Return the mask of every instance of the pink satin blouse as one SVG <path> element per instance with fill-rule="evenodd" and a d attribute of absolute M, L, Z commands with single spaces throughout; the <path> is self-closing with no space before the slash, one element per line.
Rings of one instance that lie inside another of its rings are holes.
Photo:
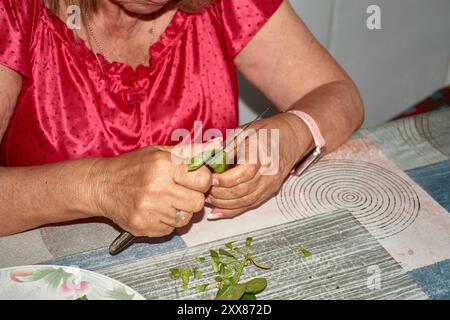
<path fill-rule="evenodd" d="M 126 64 L 118 63 L 108 64 L 102 55 L 98 55 L 103 73 L 94 54 L 82 40 L 75 38 L 72 30 L 45 7 L 44 0 L 1 0 L 0 5 L 0 64 L 19 72 L 23 77 L 23 86 L 12 117 L 0 147 L 0 166 L 29 166 L 90 157 L 107 157 L 117 155 L 150 145 L 170 145 L 178 143 L 171 138 L 173 130 L 182 128 L 193 134 L 195 121 L 200 121 L 204 130 L 218 128 L 224 135 L 226 129 L 236 127 L 238 123 L 238 95 L 236 73 L 233 59 L 278 8 L 283 0 L 218 0 L 201 13 L 193 14 L 178 11 L 161 37 L 150 49 L 151 67 L 141 66 L 134 70 Z"/>

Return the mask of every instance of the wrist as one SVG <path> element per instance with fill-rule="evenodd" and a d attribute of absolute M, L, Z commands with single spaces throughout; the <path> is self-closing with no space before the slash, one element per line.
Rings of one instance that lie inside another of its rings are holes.
<path fill-rule="evenodd" d="M 102 192 L 103 180 L 104 182 L 102 171 L 99 163 L 103 161 L 102 159 L 86 159 L 73 162 L 72 172 L 71 174 L 75 179 L 73 186 L 73 191 L 75 196 L 72 205 L 72 210 L 83 213 L 87 217 L 94 217 L 103 216 L 99 204 Z"/>
<path fill-rule="evenodd" d="M 303 120 L 297 116 L 291 113 L 283 113 L 279 115 L 282 116 L 286 127 L 286 132 L 285 134 L 288 147 L 290 156 L 289 159 L 288 168 L 291 169 L 309 152 L 315 147 L 314 140 L 313 136 L 309 128 Z"/>

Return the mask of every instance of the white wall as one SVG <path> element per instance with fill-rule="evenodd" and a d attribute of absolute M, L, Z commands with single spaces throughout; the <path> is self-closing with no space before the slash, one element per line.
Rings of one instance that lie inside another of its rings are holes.
<path fill-rule="evenodd" d="M 446 83 L 448 85 L 450 85 L 450 59 L 449 62 L 448 73 Z"/>
<path fill-rule="evenodd" d="M 358 84 L 365 102 L 367 115 L 365 126 L 372 126 L 382 123 L 415 103 L 450 81 L 450 0 L 291 0 L 291 2 L 299 14 L 317 37 L 331 52 Z M 268 102 L 254 91 L 248 83 L 241 79 L 241 122 L 251 121 L 255 116 Z M 372 4 L 381 6 L 382 30 L 368 30 L 366 26 L 366 8 Z"/>
<path fill-rule="evenodd" d="M 328 47 L 331 39 L 332 29 L 332 24 L 335 4 L 334 0 L 292 0 L 291 3 L 294 8 L 299 14 L 302 18 L 305 23 L 315 35 L 318 40 L 325 46 Z"/>
<path fill-rule="evenodd" d="M 448 64 L 450 52 L 450 0 L 336 0 L 335 14 L 335 20 L 330 51 L 351 75 L 360 87 L 366 106 L 367 119 L 365 125 L 370 126 L 378 124 L 390 118 L 444 85 L 447 76 Z M 366 29 L 366 9 L 371 4 L 377 4 L 381 7 L 382 17 L 382 30 L 373 31 Z"/>
<path fill-rule="evenodd" d="M 296 10 L 296 11 L 300 13 L 304 21 L 313 32 L 317 38 L 324 46 L 328 46 L 330 39 L 334 0 L 291 0 L 291 3 Z M 241 92 L 240 105 L 240 123 L 246 123 L 252 121 L 259 114 L 266 109 L 266 106 L 271 104 L 243 78 L 239 77 L 240 88 Z"/>

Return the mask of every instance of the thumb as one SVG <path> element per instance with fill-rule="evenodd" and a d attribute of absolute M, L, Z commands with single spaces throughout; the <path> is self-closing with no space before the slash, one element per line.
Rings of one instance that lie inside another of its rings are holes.
<path fill-rule="evenodd" d="M 220 149 L 224 148 L 223 147 L 223 139 L 224 138 L 220 137 L 219 138 L 213 139 L 205 143 L 199 144 L 191 144 L 190 147 L 190 158 L 192 158 L 201 154 L 205 152 Z"/>

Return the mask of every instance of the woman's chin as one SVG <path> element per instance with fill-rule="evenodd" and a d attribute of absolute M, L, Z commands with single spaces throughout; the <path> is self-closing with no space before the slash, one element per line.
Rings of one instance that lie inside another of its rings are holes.
<path fill-rule="evenodd" d="M 138 15 L 149 15 L 154 13 L 158 11 L 163 7 L 161 6 L 158 7 L 154 6 L 146 6 L 148 7 L 140 6 L 133 6 L 125 7 L 124 5 L 124 8 L 127 12 Z"/>
<path fill-rule="evenodd" d="M 128 12 L 133 14 L 146 15 L 152 14 L 158 11 L 168 3 L 171 1 L 167 0 L 163 0 L 143 1 L 139 1 L 119 0 L 114 0 L 115 3 L 118 4 Z"/>

